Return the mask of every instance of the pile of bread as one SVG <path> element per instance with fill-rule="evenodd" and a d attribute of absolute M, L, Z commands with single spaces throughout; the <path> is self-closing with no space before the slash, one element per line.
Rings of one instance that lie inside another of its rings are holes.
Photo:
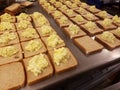
<path fill-rule="evenodd" d="M 27 83 L 27 85 L 31 85 L 42 80 L 54 75 L 55 74 L 68 70 L 77 66 L 78 64 L 77 60 L 75 58 L 71 52 L 66 46 L 64 40 L 61 39 L 55 30 L 54 30 L 49 22 L 46 17 L 42 14 L 38 12 L 34 12 L 33 14 L 29 15 L 25 13 L 22 13 L 17 16 L 11 16 L 10 14 L 6 13 L 0 16 L 0 90 L 6 90 L 10 89 L 13 90 L 18 89 L 25 86 Z"/>
<path fill-rule="evenodd" d="M 102 51 L 104 47 L 105 48 L 109 50 L 111 50 L 117 47 L 120 47 L 120 27 L 119 29 L 120 23 L 120 17 L 116 16 L 118 15 L 113 16 L 109 14 L 105 11 L 100 10 L 95 7 L 96 6 L 91 6 L 79 0 L 39 0 L 39 3 L 42 8 L 49 14 L 51 15 L 58 25 L 62 28 L 63 32 L 71 38 L 69 39 L 72 39 L 74 44 L 77 45 L 80 50 L 86 54 L 90 54 L 95 52 Z"/>

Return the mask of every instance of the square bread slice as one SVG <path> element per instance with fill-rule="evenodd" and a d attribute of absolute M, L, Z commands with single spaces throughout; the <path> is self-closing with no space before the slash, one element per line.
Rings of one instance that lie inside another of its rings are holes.
<path fill-rule="evenodd" d="M 83 10 L 78 9 L 74 11 L 77 12 L 79 14 L 84 15 L 90 12 L 88 11 L 87 10 L 82 8 Z"/>
<path fill-rule="evenodd" d="M 94 14 L 100 12 L 102 10 L 95 8 L 93 9 L 95 10 L 90 9 L 90 7 L 85 9 L 89 10 L 88 11 Z"/>
<path fill-rule="evenodd" d="M 70 18 L 74 23 L 80 26 L 81 25 L 87 23 L 87 20 L 83 18 L 83 20 L 82 21 L 78 21 L 75 17 L 71 17 L 73 18 Z"/>
<path fill-rule="evenodd" d="M 34 36 L 31 38 L 32 37 L 29 38 L 23 37 L 22 34 L 25 30 L 21 31 L 18 31 L 18 34 L 21 42 L 27 41 L 30 40 L 39 38 L 39 36 L 37 32 L 35 31 L 36 32 Z"/>
<path fill-rule="evenodd" d="M 45 46 L 41 40 L 39 39 L 33 39 L 36 41 L 40 42 L 41 46 L 41 48 L 39 50 L 35 51 L 27 51 L 25 48 L 30 41 L 23 42 L 21 43 L 24 54 L 24 56 L 25 58 L 30 57 L 37 54 L 46 52 L 47 50 Z M 32 41 L 32 40 L 31 39 L 31 41 Z"/>
<path fill-rule="evenodd" d="M 83 31 L 81 30 L 83 29 L 79 28 L 79 32 L 76 34 L 72 35 L 68 27 L 65 27 L 64 30 L 65 33 L 72 39 L 79 37 L 84 36 L 87 34 Z"/>
<path fill-rule="evenodd" d="M 106 17 L 104 17 L 99 14 L 100 12 L 99 12 L 94 15 L 100 18 L 101 19 L 110 18 L 114 17 L 113 16 L 107 13 Z M 101 10 L 101 12 L 102 12 L 102 11 Z"/>
<path fill-rule="evenodd" d="M 6 46 L 19 43 L 19 38 L 17 33 L 15 32 L 10 32 L 7 34 L 14 34 L 16 38 L 12 40 L 8 39 L 10 40 L 6 43 L 1 43 L 0 41 L 0 47 Z M 1 38 L 5 36 L 1 36 L 1 35 L 6 34 L 4 33 L 2 34 L 0 34 L 0 39 Z M 14 37 L 14 36 L 13 35 L 13 37 Z"/>
<path fill-rule="evenodd" d="M 98 35 L 96 35 L 95 39 L 107 48 L 107 49 L 112 50 L 115 48 L 119 47 L 120 45 L 120 40 L 116 38 L 115 37 L 114 43 L 110 43 L 102 39 L 100 35 L 102 35 L 100 34 Z"/>
<path fill-rule="evenodd" d="M 91 38 L 88 36 L 83 36 L 85 37 L 75 38 L 74 41 L 75 45 L 77 45 L 79 49 L 83 52 L 88 55 L 89 54 L 91 54 L 102 50 L 103 48 L 103 46 L 96 41 Z"/>
<path fill-rule="evenodd" d="M 85 27 L 85 23 L 84 25 L 81 25 L 81 27 L 88 35 L 92 36 L 103 32 L 103 30 L 96 25 L 96 27 L 97 28 L 93 29 L 88 28 L 91 30 L 89 30 Z"/>
<path fill-rule="evenodd" d="M 53 69 L 52 64 L 51 64 L 49 59 L 47 55 L 45 53 L 45 57 L 48 63 L 49 64 L 47 68 L 44 69 L 42 73 L 37 76 L 33 75 L 35 74 L 33 73 L 32 72 L 27 70 L 28 64 L 32 57 L 26 58 L 23 60 L 24 63 L 27 76 L 27 84 L 30 85 L 34 84 L 48 78 L 48 77 L 52 76 L 53 72 Z"/>
<path fill-rule="evenodd" d="M 9 57 L 6 57 L 0 56 L 0 65 L 1 65 L 13 62 L 20 61 L 23 59 L 22 51 L 21 48 L 20 44 L 15 44 L 10 46 L 14 46 L 18 51 L 19 52 Z M 8 47 L 7 45 L 6 47 Z M 2 46 L 2 48 L 3 48 L 3 47 Z"/>
<path fill-rule="evenodd" d="M 42 38 L 41 38 L 47 48 L 47 50 L 53 50 L 54 48 L 58 48 L 64 46 L 65 46 L 65 42 L 63 40 L 63 43 L 57 44 L 56 47 L 54 47 L 48 46 L 47 38 L 49 37 L 44 37 Z M 60 39 L 61 39 L 61 38 L 60 37 Z"/>
<path fill-rule="evenodd" d="M 117 26 L 116 26 L 113 24 L 112 24 L 108 26 L 104 26 L 103 22 L 102 24 L 103 21 L 96 21 L 96 22 L 99 26 L 105 30 L 112 30 L 117 28 Z"/>
<path fill-rule="evenodd" d="M 95 15 L 91 13 L 86 13 L 88 14 L 82 15 L 82 16 L 89 21 L 95 21 L 99 20 L 99 18 L 95 16 Z M 89 16 L 90 15 L 92 16 Z"/>
<path fill-rule="evenodd" d="M 68 18 L 67 23 L 61 23 L 60 19 L 56 19 L 57 24 L 62 28 L 62 27 L 66 27 L 69 26 L 70 23 L 72 23 Z"/>
<path fill-rule="evenodd" d="M 22 63 L 18 62 L 14 62 L 16 63 L 12 63 L 0 66 L 0 90 L 17 90 L 23 87 L 25 83 L 25 76 L 24 69 Z"/>
<path fill-rule="evenodd" d="M 57 65 L 54 61 L 54 57 L 53 59 L 54 55 L 53 57 L 54 53 L 54 50 L 51 50 L 48 52 L 50 56 L 51 60 L 55 70 L 55 73 L 58 73 L 56 74 L 64 72 L 71 69 L 76 67 L 78 64 L 78 62 L 74 56 L 68 48 L 67 49 L 68 53 L 70 56 L 68 60 L 63 63 L 62 61 L 60 64 L 61 65 Z M 66 47 L 65 46 L 65 48 L 66 48 Z M 59 48 L 58 47 L 58 49 L 59 49 Z"/>
<path fill-rule="evenodd" d="M 72 10 L 72 9 L 69 9 L 67 11 L 63 11 L 63 14 L 65 14 L 67 17 L 72 18 L 72 17 L 75 17 L 77 15 L 77 13 L 73 11 L 73 14 L 70 14 L 68 13 L 69 12 L 69 10 Z M 68 12 L 67 11 L 68 11 Z"/>

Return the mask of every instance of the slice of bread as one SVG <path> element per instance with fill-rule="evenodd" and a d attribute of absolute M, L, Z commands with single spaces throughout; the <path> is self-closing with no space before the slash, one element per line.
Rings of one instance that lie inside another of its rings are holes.
<path fill-rule="evenodd" d="M 56 47 L 52 47 L 48 46 L 47 38 L 49 37 L 43 37 L 42 39 L 47 48 L 47 50 L 53 50 L 54 48 L 58 48 L 66 45 L 65 44 L 64 42 L 59 44 L 58 43 Z"/>
<path fill-rule="evenodd" d="M 95 39 L 106 47 L 107 49 L 112 50 L 115 48 L 119 47 L 120 45 L 120 40 L 116 38 L 114 39 L 114 43 L 110 43 L 104 40 L 99 36 L 101 35 L 96 35 Z"/>
<path fill-rule="evenodd" d="M 18 51 L 19 52 L 9 57 L 4 57 L 0 56 L 0 65 L 1 65 L 13 62 L 20 61 L 23 59 L 22 51 L 21 48 L 20 44 L 15 44 L 10 46 L 14 46 Z"/>
<path fill-rule="evenodd" d="M 78 64 L 77 60 L 76 59 L 69 49 L 67 47 L 68 54 L 70 55 L 69 59 L 65 62 L 64 63 L 60 63 L 60 65 L 56 65 L 54 61 L 53 54 L 54 54 L 54 50 L 52 50 L 48 51 L 49 54 L 53 65 L 55 70 L 55 73 L 58 73 L 56 74 L 64 72 L 71 69 L 76 67 Z"/>
<path fill-rule="evenodd" d="M 7 65 L 0 66 L 0 90 L 17 90 L 23 87 L 25 83 L 25 76 L 24 69 L 22 63 L 18 62 L 14 62 L 16 63 L 5 64 Z"/>
<path fill-rule="evenodd" d="M 34 84 L 43 80 L 43 79 L 47 79 L 48 77 L 52 76 L 53 72 L 53 68 L 47 55 L 45 55 L 45 57 L 49 64 L 49 66 L 43 70 L 43 72 L 37 76 L 36 76 L 31 72 L 27 70 L 28 63 L 29 61 L 32 57 L 28 58 L 23 60 L 24 63 L 27 76 L 27 84 L 30 85 Z"/>
<path fill-rule="evenodd" d="M 22 36 L 22 33 L 25 31 L 18 31 L 18 34 L 21 42 L 22 42 L 34 39 L 39 38 L 39 36 L 37 32 L 36 33 L 33 38 L 26 38 Z"/>
<path fill-rule="evenodd" d="M 87 20 L 85 19 L 82 20 L 84 21 L 79 21 L 74 17 L 72 18 L 70 18 L 74 23 L 80 26 L 81 25 L 87 23 Z"/>
<path fill-rule="evenodd" d="M 13 4 L 5 8 L 5 12 L 8 13 L 12 15 L 16 15 L 16 14 L 20 13 L 21 9 L 22 9 L 21 5 L 18 3 L 13 3 Z"/>
<path fill-rule="evenodd" d="M 103 46 L 88 36 L 83 36 L 85 37 L 75 38 L 74 41 L 75 45 L 79 46 L 77 47 L 80 48 L 81 51 L 88 55 L 89 54 L 91 54 L 102 50 L 103 48 Z"/>
<path fill-rule="evenodd" d="M 120 39 L 120 35 L 115 31 L 117 30 L 113 30 L 109 32 L 113 33 L 118 39 Z"/>
<path fill-rule="evenodd" d="M 104 21 L 96 21 L 96 22 L 99 26 L 105 30 L 112 30 L 117 28 L 117 26 L 116 26 L 113 24 L 112 24 L 108 26 L 104 26 L 102 22 Z"/>
<path fill-rule="evenodd" d="M 64 30 L 65 33 L 72 39 L 79 37 L 84 36 L 87 34 L 79 28 L 79 32 L 76 34 L 72 35 L 68 27 L 65 27 Z"/>
<path fill-rule="evenodd" d="M 81 25 L 81 27 L 88 35 L 92 36 L 103 32 L 102 28 L 101 30 L 96 24 L 96 27 L 97 28 L 88 30 L 85 26 L 86 25 Z"/>
<path fill-rule="evenodd" d="M 24 52 L 24 56 L 25 58 L 30 57 L 37 54 L 46 52 L 47 50 L 45 46 L 41 40 L 39 39 L 33 39 L 40 42 L 41 46 L 41 48 L 39 50 L 30 52 L 31 51 L 28 51 L 24 48 L 27 46 L 28 42 L 29 42 L 31 41 L 22 42 L 21 44 Z"/>

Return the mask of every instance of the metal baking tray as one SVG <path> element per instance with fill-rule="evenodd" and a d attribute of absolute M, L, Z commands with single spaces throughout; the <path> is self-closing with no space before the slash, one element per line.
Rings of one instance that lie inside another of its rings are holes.
<path fill-rule="evenodd" d="M 103 49 L 102 51 L 88 56 L 84 54 L 80 51 L 81 50 L 77 48 L 69 37 L 64 34 L 62 29 L 58 26 L 54 20 L 51 15 L 47 14 L 47 12 L 42 9 L 42 8 L 37 1 L 35 1 L 33 6 L 28 8 L 25 10 L 28 14 L 32 14 L 34 12 L 40 12 L 44 14 L 51 24 L 52 27 L 56 30 L 58 34 L 65 42 L 67 47 L 71 50 L 73 54 L 76 58 L 78 61 L 79 65 L 74 69 L 64 72 L 60 74 L 55 74 L 51 77 L 42 81 L 39 82 L 31 86 L 26 86 L 20 90 L 36 90 L 40 89 L 40 90 L 45 88 L 48 87 L 61 83 L 68 79 L 72 78 L 78 75 L 80 76 L 82 74 L 86 72 L 91 71 L 91 70 L 105 67 L 118 63 L 120 60 L 120 47 L 115 49 L 111 51 L 107 50 L 108 49 Z"/>

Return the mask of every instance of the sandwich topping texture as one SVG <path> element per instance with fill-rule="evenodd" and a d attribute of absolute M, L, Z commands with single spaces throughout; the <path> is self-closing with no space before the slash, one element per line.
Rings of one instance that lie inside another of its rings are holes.
<path fill-rule="evenodd" d="M 18 16 L 17 17 L 18 21 L 25 20 L 30 17 L 29 16 L 29 15 L 25 13 L 22 13 Z"/>
<path fill-rule="evenodd" d="M 106 41 L 113 44 L 115 39 L 115 37 L 111 32 L 107 31 L 106 31 L 101 34 L 101 38 Z"/>
<path fill-rule="evenodd" d="M 0 36 L 0 43 L 7 43 L 11 41 L 12 40 L 16 39 L 16 35 L 12 32 L 11 33 L 9 32 L 5 32 L 1 35 Z"/>
<path fill-rule="evenodd" d="M 4 14 L 0 16 L 1 21 L 12 22 L 13 22 L 14 17 L 7 13 Z"/>
<path fill-rule="evenodd" d="M 74 24 L 70 24 L 68 28 L 69 28 L 71 34 L 74 35 L 79 33 L 79 27 L 78 26 Z"/>
<path fill-rule="evenodd" d="M 27 28 L 28 26 L 29 24 L 30 26 L 30 22 L 26 20 L 21 20 L 18 24 L 18 29 L 22 30 Z"/>
<path fill-rule="evenodd" d="M 85 28 L 89 30 L 94 30 L 96 28 L 96 24 L 94 22 L 90 21 L 88 22 L 83 26 L 87 27 Z"/>
<path fill-rule="evenodd" d="M 46 59 L 44 54 L 40 54 L 35 56 L 29 61 L 28 65 L 27 70 L 32 72 L 35 76 L 37 76 L 44 71 L 44 69 L 48 67 L 49 64 Z"/>
<path fill-rule="evenodd" d="M 35 36 L 36 32 L 34 28 L 27 28 L 27 30 L 26 28 L 24 32 L 23 30 L 22 36 L 26 38 L 33 38 Z"/>
<path fill-rule="evenodd" d="M 68 52 L 67 48 L 63 47 L 56 49 L 54 49 L 54 53 L 53 56 L 54 62 L 56 65 L 60 65 L 60 63 L 65 63 L 67 61 L 69 61 L 67 60 L 71 57 L 70 56 Z"/>
<path fill-rule="evenodd" d="M 63 15 L 60 19 L 60 23 L 63 24 L 69 23 L 68 22 L 68 18 L 64 16 Z"/>
<path fill-rule="evenodd" d="M 120 28 L 119 26 L 116 30 L 116 33 L 119 37 L 120 35 Z"/>
<path fill-rule="evenodd" d="M 102 11 L 98 13 L 98 15 L 104 18 L 107 18 L 108 14 L 106 11 Z"/>
<path fill-rule="evenodd" d="M 1 22 L 0 25 L 0 31 L 5 31 L 14 29 L 12 27 L 12 24 L 9 22 Z"/>
<path fill-rule="evenodd" d="M 53 31 L 52 30 L 51 26 L 47 25 L 43 25 L 41 28 L 42 34 L 44 35 L 49 34 Z"/>
<path fill-rule="evenodd" d="M 118 15 L 115 15 L 112 19 L 114 23 L 119 24 L 120 24 L 120 17 L 119 19 Z"/>
<path fill-rule="evenodd" d="M 41 47 L 42 49 L 42 46 L 40 42 L 36 40 L 31 40 L 31 42 L 30 40 L 25 48 L 26 50 L 31 52 L 34 51 L 38 51 Z"/>
<path fill-rule="evenodd" d="M 48 45 L 48 46 L 53 47 L 55 47 L 59 44 L 63 43 L 63 40 L 60 38 L 59 37 L 56 33 L 51 34 L 47 39 Z"/>
<path fill-rule="evenodd" d="M 82 16 L 80 15 L 76 15 L 75 20 L 79 21 L 80 22 L 84 20 Z"/>
<path fill-rule="evenodd" d="M 105 18 L 102 23 L 105 27 L 107 27 L 111 25 L 112 24 L 112 20 L 107 18 Z"/>
<path fill-rule="evenodd" d="M 0 48 L 0 56 L 5 57 L 10 57 L 19 52 L 16 47 L 12 46 L 6 46 L 8 47 L 4 47 Z"/>

